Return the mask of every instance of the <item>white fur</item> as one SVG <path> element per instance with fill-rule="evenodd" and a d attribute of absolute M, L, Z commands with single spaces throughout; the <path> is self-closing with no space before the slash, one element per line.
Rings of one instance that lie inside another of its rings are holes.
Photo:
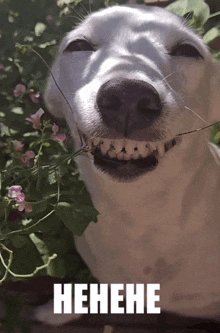
<path fill-rule="evenodd" d="M 183 136 L 182 142 L 174 147 L 160 160 L 157 168 L 131 182 L 119 182 L 96 168 L 91 158 L 85 155 L 78 158 L 81 175 L 91 195 L 94 205 L 100 213 L 97 224 L 91 223 L 82 237 L 76 237 L 77 248 L 94 275 L 103 283 L 161 283 L 160 304 L 162 310 L 175 312 L 183 315 L 216 318 L 220 318 L 220 234 L 220 197 L 219 168 L 212 158 L 207 146 L 209 134 L 207 130 Z M 204 126 L 220 119 L 220 67 L 212 58 L 202 40 L 176 16 L 162 9 L 142 6 L 133 7 L 115 6 L 90 15 L 74 30 L 67 34 L 61 45 L 60 50 L 52 69 L 58 84 L 74 110 L 73 114 L 50 77 L 46 95 L 46 101 L 51 113 L 57 116 L 66 118 L 77 147 L 80 143 L 74 124 L 77 123 L 82 132 L 89 136 L 100 136 L 105 127 L 99 114 L 94 107 L 94 103 L 98 89 L 105 82 L 118 76 L 130 79 L 142 80 L 151 83 L 158 91 L 166 106 L 157 126 L 162 127 L 165 134 L 164 142 L 168 141 L 178 134 Z M 183 39 L 197 47 L 204 58 L 199 60 L 186 57 L 170 57 L 168 52 L 172 46 Z M 88 38 L 98 47 L 96 52 L 62 52 L 69 42 L 83 36 Z M 116 139 L 118 133 L 111 133 Z M 141 135 L 145 135 L 143 129 Z"/>

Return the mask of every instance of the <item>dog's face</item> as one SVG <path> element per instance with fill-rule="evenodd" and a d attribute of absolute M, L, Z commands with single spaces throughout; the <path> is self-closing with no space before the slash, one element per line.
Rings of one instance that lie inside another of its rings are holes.
<path fill-rule="evenodd" d="M 220 87 L 217 71 L 217 67 L 202 40 L 179 17 L 160 8 L 139 6 L 115 6 L 100 11 L 88 16 L 76 29 L 67 34 L 61 45 L 59 54 L 54 64 L 52 71 L 60 88 L 70 104 L 71 108 L 58 90 L 52 78 L 50 77 L 46 95 L 46 101 L 51 112 L 56 116 L 65 117 L 74 136 L 77 141 L 76 122 L 83 135 L 85 142 L 93 148 L 92 161 L 97 168 L 120 181 L 131 181 L 146 173 L 155 169 L 173 151 L 178 150 L 183 140 L 178 134 L 204 126 L 216 119 L 219 100 L 218 91 Z"/>

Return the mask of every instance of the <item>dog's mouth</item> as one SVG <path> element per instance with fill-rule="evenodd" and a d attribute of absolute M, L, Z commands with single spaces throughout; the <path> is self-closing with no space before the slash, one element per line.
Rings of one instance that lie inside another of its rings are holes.
<path fill-rule="evenodd" d="M 126 139 L 109 139 L 97 137 L 90 139 L 83 135 L 86 144 L 90 146 L 94 161 L 95 166 L 102 171 L 109 174 L 114 178 L 120 181 L 131 181 L 144 174 L 155 169 L 160 161 L 164 156 L 169 151 L 180 142 L 180 138 L 176 137 L 166 142 L 153 142 L 137 141 Z"/>

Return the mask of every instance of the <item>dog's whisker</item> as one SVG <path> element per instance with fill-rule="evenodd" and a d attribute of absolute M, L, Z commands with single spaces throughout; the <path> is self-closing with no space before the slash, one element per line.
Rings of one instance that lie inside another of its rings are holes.
<path fill-rule="evenodd" d="M 163 81 L 166 81 L 168 84 L 167 79 L 167 78 L 171 76 L 177 72 L 175 71 L 173 71 L 173 72 L 169 74 L 161 80 L 161 84 Z"/>
<path fill-rule="evenodd" d="M 207 121 L 206 121 L 199 115 L 193 110 L 186 106 L 183 107 L 190 111 L 194 114 L 205 123 L 207 124 Z"/>
<path fill-rule="evenodd" d="M 84 20 L 76 16 L 72 15 L 68 15 L 67 17 L 73 18 L 79 20 L 79 22 L 82 22 Z"/>
<path fill-rule="evenodd" d="M 78 16 L 81 20 L 82 21 L 83 21 L 85 17 L 79 12 L 73 8 L 73 10 Z"/>
<path fill-rule="evenodd" d="M 82 2 L 79 3 L 82 8 L 84 8 L 84 9 L 88 16 L 91 12 L 89 13 L 88 11 Z"/>

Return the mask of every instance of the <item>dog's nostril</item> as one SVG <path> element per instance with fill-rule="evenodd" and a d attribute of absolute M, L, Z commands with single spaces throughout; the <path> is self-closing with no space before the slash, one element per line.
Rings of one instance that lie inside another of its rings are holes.
<path fill-rule="evenodd" d="M 138 102 L 137 106 L 137 110 L 149 116 L 154 117 L 160 114 L 161 110 L 161 103 L 159 97 L 160 96 L 154 95 L 156 96 L 151 96 L 151 98 L 143 98 Z"/>
<path fill-rule="evenodd" d="M 104 93 L 98 94 L 97 99 L 97 104 L 99 108 L 99 109 L 104 108 L 104 109 L 117 110 L 119 109 L 122 103 L 119 97 L 115 95 L 110 92 L 106 92 Z"/>

